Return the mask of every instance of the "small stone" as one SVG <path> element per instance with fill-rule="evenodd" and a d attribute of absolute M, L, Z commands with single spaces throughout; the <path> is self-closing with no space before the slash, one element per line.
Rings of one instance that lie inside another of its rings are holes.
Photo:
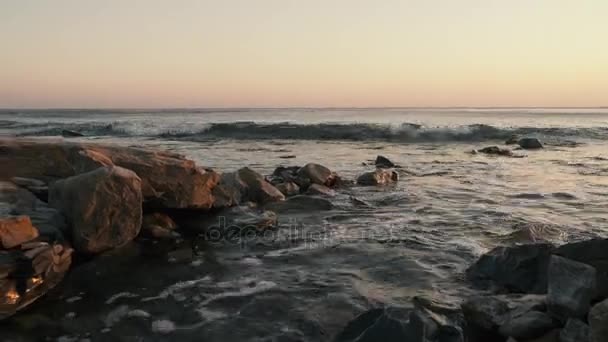
<path fill-rule="evenodd" d="M 570 317 L 584 317 L 590 309 L 591 300 L 595 292 L 596 275 L 596 271 L 594 267 L 578 262 L 554 255 L 551 258 L 548 270 L 548 289 L 547 302 L 549 311 L 564 319 Z"/>
<path fill-rule="evenodd" d="M 519 146 L 524 149 L 542 149 L 543 145 L 539 139 L 535 138 L 523 138 L 518 141 Z"/>
<path fill-rule="evenodd" d="M 32 226 L 32 222 L 28 216 L 20 216 L 16 217 L 0 218 L 0 240 L 2 248 L 8 249 L 16 247 L 24 243 L 32 240 L 38 237 L 39 234 L 37 229 Z"/>

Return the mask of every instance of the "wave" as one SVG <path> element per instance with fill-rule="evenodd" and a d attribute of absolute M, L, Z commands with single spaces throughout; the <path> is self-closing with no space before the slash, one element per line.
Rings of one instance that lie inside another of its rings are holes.
<path fill-rule="evenodd" d="M 172 127 L 153 122 L 129 122 L 131 121 L 70 123 L 63 122 L 29 123 L 1 120 L 0 129 L 11 132 L 17 136 L 59 136 L 63 130 L 77 131 L 87 136 L 128 136 L 158 138 L 174 140 L 201 141 L 224 139 L 247 140 L 277 139 L 294 140 L 357 141 L 412 142 L 474 142 L 507 139 L 514 135 L 539 137 L 549 143 L 553 142 L 557 144 L 564 141 L 586 139 L 608 140 L 608 127 L 521 127 L 505 128 L 482 124 L 453 127 L 441 127 L 429 128 L 418 124 L 406 123 L 397 125 L 358 123 L 327 123 L 307 124 L 285 123 L 265 123 L 244 121 L 228 123 L 212 123 Z"/>

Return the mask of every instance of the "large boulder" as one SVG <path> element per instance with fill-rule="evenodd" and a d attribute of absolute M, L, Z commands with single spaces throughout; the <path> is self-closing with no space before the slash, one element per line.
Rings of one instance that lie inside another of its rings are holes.
<path fill-rule="evenodd" d="M 332 186 L 335 182 L 337 177 L 336 174 L 326 167 L 322 165 L 313 163 L 309 163 L 299 169 L 297 174 L 299 178 L 309 179 L 312 184 L 318 184 L 328 186 Z"/>
<path fill-rule="evenodd" d="M 542 294 L 547 292 L 547 277 L 546 272 L 554 247 L 549 244 L 530 244 L 511 247 L 497 247 L 482 256 L 472 265 L 467 269 L 466 274 L 467 278 L 476 286 L 482 288 L 496 288 L 514 292 L 531 293 Z"/>
<path fill-rule="evenodd" d="M 226 188 L 233 193 L 234 196 L 239 198 L 237 202 L 242 202 L 251 201 L 257 203 L 263 204 L 271 202 L 283 201 L 285 199 L 285 195 L 270 183 L 266 181 L 263 176 L 248 167 L 244 167 L 235 172 L 222 174 L 222 180 L 221 184 L 225 184 Z"/>
<path fill-rule="evenodd" d="M 385 185 L 397 182 L 399 180 L 399 176 L 397 172 L 393 170 L 387 169 L 380 169 L 380 168 L 373 171 L 364 173 L 359 176 L 356 181 L 358 185 L 369 186 Z"/>
<path fill-rule="evenodd" d="M 49 188 L 49 203 L 54 207 L 64 213 L 71 229 L 71 235 L 74 246 L 78 251 L 85 253 L 99 253 L 125 244 L 135 238 L 139 233 L 142 222 L 142 197 L 141 180 L 134 172 L 120 167 L 113 166 L 109 167 L 103 167 L 93 171 L 57 181 Z"/>
<path fill-rule="evenodd" d="M 0 139 L 0 174 L 0 180 L 8 180 L 14 177 L 27 177 L 49 182 L 91 171 L 103 166 L 117 165 L 132 170 L 140 177 L 144 199 L 152 206 L 171 208 L 208 209 L 213 206 L 215 199 L 212 190 L 219 181 L 219 175 L 215 172 L 197 167 L 194 162 L 176 154 L 145 149 L 108 145 L 68 142 L 61 140 Z"/>
<path fill-rule="evenodd" d="M 603 239 L 598 238 L 566 244 L 561 246 L 556 249 L 555 254 L 576 261 L 593 266 L 596 270 L 596 292 L 594 296 L 595 300 L 603 299 L 608 297 L 608 252 L 608 239 Z"/>
<path fill-rule="evenodd" d="M 542 143 L 539 139 L 535 138 L 523 138 L 518 141 L 518 144 L 521 148 L 526 149 L 539 149 L 543 148 L 543 144 Z"/>
<path fill-rule="evenodd" d="M 590 328 L 590 342 L 605 342 L 608 337 L 608 299 L 607 299 L 593 306 L 588 315 L 588 320 Z"/>
<path fill-rule="evenodd" d="M 548 288 L 547 303 L 550 311 L 562 319 L 573 318 L 581 318 L 585 316 L 589 310 L 592 298 L 595 292 L 596 271 L 594 267 L 558 256 L 553 255 L 551 258 L 548 269 Z"/>
<path fill-rule="evenodd" d="M 0 218 L 0 247 L 7 249 L 13 248 L 38 237 L 39 234 L 36 228 L 32 226 L 32 222 L 28 216 L 19 216 L 15 217 L 10 217 Z"/>

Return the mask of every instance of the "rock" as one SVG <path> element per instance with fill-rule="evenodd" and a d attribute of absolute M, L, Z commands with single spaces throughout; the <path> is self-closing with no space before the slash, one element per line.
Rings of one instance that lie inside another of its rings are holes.
<path fill-rule="evenodd" d="M 558 317 L 563 318 L 577 318 L 584 317 L 590 309 L 591 300 L 595 292 L 596 271 L 594 267 L 555 255 L 551 257 L 548 270 L 548 289 L 547 302 L 549 310 Z"/>
<path fill-rule="evenodd" d="M 20 187 L 26 188 L 26 189 L 30 187 L 40 187 L 48 185 L 44 182 L 40 180 L 31 178 L 17 177 L 12 177 L 10 180 L 16 185 Z"/>
<path fill-rule="evenodd" d="M 387 158 L 381 155 L 378 155 L 375 161 L 375 166 L 379 168 L 392 168 L 396 166 L 394 163 Z"/>
<path fill-rule="evenodd" d="M 357 179 L 357 185 L 370 186 L 385 185 L 397 182 L 399 178 L 397 171 L 386 169 L 376 169 L 375 171 L 367 172 L 361 175 Z"/>
<path fill-rule="evenodd" d="M 539 338 L 523 341 L 521 342 L 559 342 L 559 339 L 560 329 L 554 329 L 548 333 L 543 336 Z"/>
<path fill-rule="evenodd" d="M 286 201 L 280 202 L 270 203 L 265 206 L 265 209 L 271 210 L 279 213 L 302 212 L 311 212 L 332 210 L 334 206 L 329 200 L 315 196 L 301 195 L 289 197 Z"/>
<path fill-rule="evenodd" d="M 312 184 L 317 184 L 329 186 L 333 185 L 336 177 L 335 173 L 332 173 L 331 170 L 326 167 L 319 164 L 309 163 L 304 166 L 298 170 L 298 177 L 306 179 L 309 179 Z"/>
<path fill-rule="evenodd" d="M 503 156 L 513 156 L 513 152 L 511 150 L 507 149 L 503 149 L 497 146 L 489 146 L 491 147 L 486 147 L 479 150 L 478 151 L 478 152 L 486 154 L 496 155 Z"/>
<path fill-rule="evenodd" d="M 583 341 L 585 342 L 589 341 L 589 326 L 580 320 L 570 318 L 567 322 L 565 326 L 561 331 L 559 335 L 559 342 L 579 342 Z"/>
<path fill-rule="evenodd" d="M 466 271 L 466 278 L 476 286 L 482 288 L 495 287 L 513 292 L 532 293 L 541 294 L 547 292 L 547 278 L 546 274 L 551 254 L 555 248 L 549 244 L 530 244 L 511 247 L 497 247 L 491 251 L 481 256 L 478 261 L 469 267 Z"/>
<path fill-rule="evenodd" d="M 65 129 L 63 129 L 61 133 L 62 136 L 65 137 L 82 137 L 85 135 L 79 132 Z"/>
<path fill-rule="evenodd" d="M 482 331 L 487 334 L 491 334 L 497 332 L 499 327 L 504 324 L 508 317 L 510 310 L 509 306 L 506 301 L 494 296 L 476 296 L 465 300 L 462 305 L 462 310 L 468 326 Z"/>
<path fill-rule="evenodd" d="M 39 234 L 36 228 L 33 227 L 30 218 L 26 216 L 18 216 L 16 217 L 12 217 L 0 218 L 0 240 L 2 248 L 8 249 L 16 247 L 24 243 L 32 240 L 38 237 Z"/>
<path fill-rule="evenodd" d="M 409 316 L 409 325 L 412 329 L 410 331 L 423 332 L 423 337 L 431 341 L 460 342 L 464 342 L 463 328 L 464 320 L 462 314 L 459 308 L 452 306 L 448 304 L 440 303 L 420 297 L 413 298 L 414 309 Z"/>
<path fill-rule="evenodd" d="M 287 197 L 297 195 L 301 192 L 300 191 L 299 187 L 296 183 L 292 182 L 283 182 L 285 183 L 280 183 L 276 185 L 276 188 Z"/>
<path fill-rule="evenodd" d="M 48 204 L 40 200 L 33 194 L 27 190 L 17 187 L 13 183 L 0 181 L 0 216 L 28 216 L 39 234 L 38 240 L 45 241 L 51 243 L 64 243 L 64 233 L 68 231 L 64 218 L 58 211 L 48 206 Z"/>
<path fill-rule="evenodd" d="M 307 189 L 306 194 L 311 195 L 318 195 L 330 197 L 334 197 L 336 195 L 335 191 L 323 185 L 315 184 L 313 184 Z"/>
<path fill-rule="evenodd" d="M 590 328 L 590 342 L 605 342 L 608 335 L 608 298 L 606 300 L 594 305 L 590 311 L 588 316 L 588 320 Z"/>
<path fill-rule="evenodd" d="M 134 172 L 120 167 L 113 166 L 100 168 L 94 171 L 60 180 L 51 185 L 49 196 L 49 203 L 64 213 L 71 229 L 72 242 L 77 251 L 84 253 L 99 253 L 125 244 L 135 238 L 139 233 L 142 223 L 142 199 L 141 180 Z"/>
<path fill-rule="evenodd" d="M 103 166 L 117 165 L 133 171 L 141 178 L 142 192 L 147 204 L 157 207 L 168 208 L 208 209 L 213 206 L 215 198 L 212 191 L 219 181 L 219 174 L 198 168 L 194 162 L 176 154 L 129 147 L 70 142 L 55 140 L 0 139 L 0 166 L 0 180 L 6 180 L 12 177 L 27 177 L 49 182 L 91 171 Z"/>
<path fill-rule="evenodd" d="M 519 143 L 520 137 L 516 135 L 512 135 L 510 138 L 505 141 L 505 144 L 508 145 L 514 145 Z"/>
<path fill-rule="evenodd" d="M 263 176 L 247 167 L 245 167 L 233 173 L 224 174 L 223 177 L 224 182 L 234 189 L 238 189 L 240 193 L 240 202 L 250 201 L 262 204 L 272 202 L 281 201 L 285 200 L 285 195 L 271 184 L 265 180 Z"/>
<path fill-rule="evenodd" d="M 539 139 L 535 138 L 523 138 L 518 141 L 518 144 L 521 148 L 526 149 L 539 149 L 543 148 L 543 145 Z"/>
<path fill-rule="evenodd" d="M 237 205 L 241 202 L 242 198 L 241 189 L 243 186 L 234 172 L 230 172 L 228 173 L 224 173 L 220 176 L 220 180 L 216 186 L 212 189 L 212 194 L 214 198 L 213 208 L 222 208 L 229 207 Z"/>
<path fill-rule="evenodd" d="M 261 231 L 276 226 L 278 221 L 277 216 L 274 212 L 254 209 L 244 206 L 223 209 L 215 215 L 211 215 L 204 213 L 195 213 L 176 217 L 181 228 L 189 231 L 201 233 L 208 233 L 211 240 L 217 240 L 235 238 L 249 231 Z"/>
<path fill-rule="evenodd" d="M 168 215 L 161 213 L 152 213 L 143 215 L 141 233 L 146 236 L 154 238 L 176 238 L 180 236 L 177 232 L 174 231 L 177 227 L 176 223 Z"/>
<path fill-rule="evenodd" d="M 423 336 L 419 336 L 422 332 L 415 333 L 404 318 L 398 316 L 404 316 L 406 314 L 394 313 L 389 309 L 378 308 L 369 310 L 356 317 L 346 325 L 346 327 L 334 338 L 333 342 L 375 342 L 379 341 L 388 342 L 400 342 L 404 341 L 423 342 Z"/>
<path fill-rule="evenodd" d="M 513 337 L 518 340 L 524 340 L 541 337 L 548 332 L 557 327 L 552 318 L 545 313 L 537 311 L 530 311 L 518 316 L 510 317 L 499 327 L 499 333 L 505 337 Z"/>
<path fill-rule="evenodd" d="M 596 292 L 594 296 L 594 300 L 600 300 L 604 298 L 608 298 L 608 255 L 606 252 L 608 249 L 608 239 L 601 239 L 597 238 L 563 245 L 556 249 L 555 254 L 569 259 L 593 266 L 596 270 Z"/>

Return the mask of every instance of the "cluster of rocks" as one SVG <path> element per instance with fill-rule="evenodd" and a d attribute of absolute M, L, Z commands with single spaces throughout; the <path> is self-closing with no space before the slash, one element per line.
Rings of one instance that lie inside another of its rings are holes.
<path fill-rule="evenodd" d="M 608 239 L 593 239 L 568 244 L 557 247 L 550 244 L 535 244 L 496 248 L 484 255 L 466 271 L 466 278 L 482 293 L 463 298 L 460 306 L 441 304 L 419 298 L 413 298 L 414 309 L 405 310 L 407 314 L 396 315 L 394 308 L 370 310 L 353 320 L 335 340 L 340 342 L 353 341 L 364 341 L 461 342 L 608 342 L 608 252 Z"/>
<path fill-rule="evenodd" d="M 278 225 L 277 213 L 328 210 L 334 208 L 328 197 L 334 196 L 338 188 L 352 184 L 322 165 L 310 163 L 300 167 L 279 167 L 268 178 L 247 167 L 221 174 L 213 170 L 197 166 L 194 162 L 176 154 L 145 149 L 55 140 L 0 139 L 0 199 L 0 319 L 11 315 L 47 291 L 61 280 L 72 264 L 72 251 L 83 260 L 125 245 L 136 239 L 143 243 L 148 240 L 183 242 L 182 236 L 206 234 L 209 239 L 229 239 L 245 233 L 256 233 Z M 399 176 L 391 169 L 396 165 L 379 155 L 376 170 L 359 176 L 357 183 L 363 185 L 381 185 L 395 182 Z M 168 250 L 169 257 L 193 255 L 191 251 Z"/>
<path fill-rule="evenodd" d="M 526 137 L 527 138 L 520 138 L 517 136 L 512 136 L 504 143 L 507 145 L 519 145 L 518 149 L 531 150 L 540 149 L 544 148 L 543 144 L 539 139 Z M 504 148 L 497 146 L 489 146 L 472 152 L 475 154 L 480 153 L 491 155 L 519 158 L 524 157 L 516 154 L 512 150 L 508 148 Z"/>

